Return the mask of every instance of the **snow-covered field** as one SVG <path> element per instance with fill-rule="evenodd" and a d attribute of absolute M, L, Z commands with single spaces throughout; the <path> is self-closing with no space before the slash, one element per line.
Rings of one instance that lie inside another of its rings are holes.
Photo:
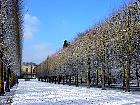
<path fill-rule="evenodd" d="M 65 85 L 59 84 L 61 85 L 56 84 L 52 84 L 44 82 L 40 82 L 36 80 L 27 81 L 21 80 L 19 80 L 19 84 L 17 88 L 16 92 L 14 96 L 12 105 L 140 105 L 140 95 L 136 94 L 129 93 L 117 90 L 102 90 L 99 88 L 94 88 L 78 87 Z"/>

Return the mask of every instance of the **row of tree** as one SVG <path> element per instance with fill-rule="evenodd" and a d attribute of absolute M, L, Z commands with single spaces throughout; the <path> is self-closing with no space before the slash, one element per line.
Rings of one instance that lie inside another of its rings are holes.
<path fill-rule="evenodd" d="M 18 77 L 20 74 L 21 65 L 22 49 L 22 45 L 23 27 L 22 25 L 23 21 L 23 16 L 22 12 L 23 8 L 23 1 L 21 0 L 0 0 L 0 95 L 2 95 L 6 92 L 4 91 L 10 91 L 10 88 L 16 84 L 17 82 Z M 4 87 L 4 81 L 6 81 L 6 85 Z"/>
<path fill-rule="evenodd" d="M 37 75 L 38 78 L 46 79 L 50 82 L 59 81 L 60 83 L 62 79 L 64 83 L 68 81 L 71 85 L 71 80 L 75 80 L 76 87 L 78 85 L 80 79 L 81 83 L 86 83 L 89 88 L 91 84 L 102 87 L 104 90 L 107 83 L 109 87 L 113 83 L 118 84 L 122 84 L 122 86 L 126 91 L 130 91 L 130 84 L 132 81 L 136 81 L 138 87 L 139 86 L 140 70 L 140 1 L 136 0 L 135 2 L 131 3 L 115 13 L 111 17 L 107 19 L 103 22 L 88 30 L 82 33 L 79 33 L 77 38 L 73 42 L 67 46 L 61 49 L 57 52 L 48 58 L 36 67 Z M 74 78 L 76 79 L 71 79 Z"/>

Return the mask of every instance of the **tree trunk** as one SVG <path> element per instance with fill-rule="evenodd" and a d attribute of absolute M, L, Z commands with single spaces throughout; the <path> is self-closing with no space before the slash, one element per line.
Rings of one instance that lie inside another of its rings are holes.
<path fill-rule="evenodd" d="M 65 85 L 65 76 L 63 76 L 63 85 Z"/>
<path fill-rule="evenodd" d="M 49 83 L 51 83 L 51 77 L 49 75 Z"/>
<path fill-rule="evenodd" d="M 5 87 L 6 92 L 10 92 L 10 66 L 8 66 L 8 69 L 6 71 L 6 89 Z"/>
<path fill-rule="evenodd" d="M 18 84 L 17 78 L 18 79 L 16 75 L 14 73 L 14 85 Z"/>
<path fill-rule="evenodd" d="M 124 90 L 126 86 L 125 83 L 125 71 L 124 64 L 122 64 L 122 78 L 123 84 L 123 88 Z"/>
<path fill-rule="evenodd" d="M 138 68 L 136 68 L 136 73 L 137 85 L 139 88 L 139 77 L 138 72 Z"/>
<path fill-rule="evenodd" d="M 105 90 L 105 71 L 102 67 L 102 90 Z"/>
<path fill-rule="evenodd" d="M 2 53 L 0 56 L 0 95 L 3 95 L 4 93 L 4 87 L 3 74 L 3 62 L 1 61 L 2 59 L 1 60 L 2 56 Z"/>
<path fill-rule="evenodd" d="M 10 88 L 12 88 L 14 85 L 14 72 L 12 70 L 10 76 L 11 77 L 10 80 L 11 80 L 10 84 Z"/>
<path fill-rule="evenodd" d="M 130 71 L 131 67 L 130 69 L 131 64 L 130 59 L 127 63 L 126 78 L 126 91 L 129 92 L 130 92 L 130 83 L 129 85 L 130 77 Z"/>
<path fill-rule="evenodd" d="M 46 77 L 44 77 L 45 81 L 46 83 Z"/>
<path fill-rule="evenodd" d="M 54 82 L 53 77 L 52 75 L 51 77 L 51 83 L 53 83 Z"/>
<path fill-rule="evenodd" d="M 40 77 L 38 77 L 38 81 L 40 81 Z"/>
<path fill-rule="evenodd" d="M 56 85 L 56 76 L 54 76 L 54 81 Z"/>
<path fill-rule="evenodd" d="M 67 74 L 66 77 L 66 85 L 68 83 L 67 78 Z"/>
<path fill-rule="evenodd" d="M 43 77 L 41 77 L 41 82 L 43 82 Z"/>
<path fill-rule="evenodd" d="M 16 84 L 19 84 L 18 77 L 16 74 L 15 78 L 16 76 Z"/>
<path fill-rule="evenodd" d="M 75 78 L 76 82 L 76 87 L 78 87 L 78 81 L 79 83 L 78 79 L 78 75 L 77 73 Z"/>
<path fill-rule="evenodd" d="M 80 83 L 81 85 L 82 83 L 82 78 L 81 76 Z"/>
<path fill-rule="evenodd" d="M 90 87 L 91 82 L 90 75 L 90 71 L 88 71 L 87 74 L 87 85 L 89 89 Z"/>
<path fill-rule="evenodd" d="M 98 69 L 96 69 L 96 85 L 98 88 Z"/>
<path fill-rule="evenodd" d="M 58 77 L 58 84 L 60 84 L 60 74 Z"/>
<path fill-rule="evenodd" d="M 111 74 L 109 68 L 106 70 L 108 70 L 107 73 L 107 79 L 108 85 L 110 88 L 111 80 Z"/>
<path fill-rule="evenodd" d="M 49 76 L 47 76 L 47 81 L 49 84 Z"/>
<path fill-rule="evenodd" d="M 71 75 L 69 75 L 69 86 L 71 86 Z"/>

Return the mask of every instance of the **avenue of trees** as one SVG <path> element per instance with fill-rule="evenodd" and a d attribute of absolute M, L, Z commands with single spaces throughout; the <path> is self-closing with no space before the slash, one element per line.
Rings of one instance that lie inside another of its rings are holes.
<path fill-rule="evenodd" d="M 23 25 L 23 16 L 22 12 L 23 8 L 23 1 L 21 0 L 0 0 L 0 95 L 4 95 L 5 92 L 9 92 L 11 87 L 13 87 L 17 82 L 18 76 L 20 76 L 21 63 L 22 51 L 22 44 L 23 28 L 22 23 Z M 4 85 L 4 80 L 6 83 L 6 85 Z"/>
<path fill-rule="evenodd" d="M 77 86 L 84 83 L 89 87 L 92 85 L 105 89 L 106 86 L 110 87 L 112 83 L 113 84 L 121 84 L 122 88 L 126 90 L 126 91 L 130 91 L 131 83 L 135 83 L 136 86 L 139 86 L 140 78 L 140 1 L 136 0 L 135 2 L 129 4 L 120 10 L 115 13 L 109 18 L 90 29 L 82 33 L 79 33 L 74 41 L 70 43 L 64 42 L 63 48 L 58 51 L 54 54 L 50 56 L 44 61 L 36 67 L 37 75 L 38 79 L 43 81 L 54 82 L 54 83 L 58 82 L 58 84 L 62 82 L 64 84 L 70 84 L 68 85 L 74 84 Z"/>

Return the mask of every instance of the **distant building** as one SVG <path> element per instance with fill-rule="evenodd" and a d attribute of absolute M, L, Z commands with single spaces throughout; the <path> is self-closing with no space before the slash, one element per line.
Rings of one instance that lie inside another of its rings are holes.
<path fill-rule="evenodd" d="M 26 64 L 25 61 L 22 65 L 21 73 L 21 77 L 24 78 L 36 78 L 36 70 L 34 69 L 37 65 L 36 64 L 31 62 L 29 63 L 27 62 Z"/>

